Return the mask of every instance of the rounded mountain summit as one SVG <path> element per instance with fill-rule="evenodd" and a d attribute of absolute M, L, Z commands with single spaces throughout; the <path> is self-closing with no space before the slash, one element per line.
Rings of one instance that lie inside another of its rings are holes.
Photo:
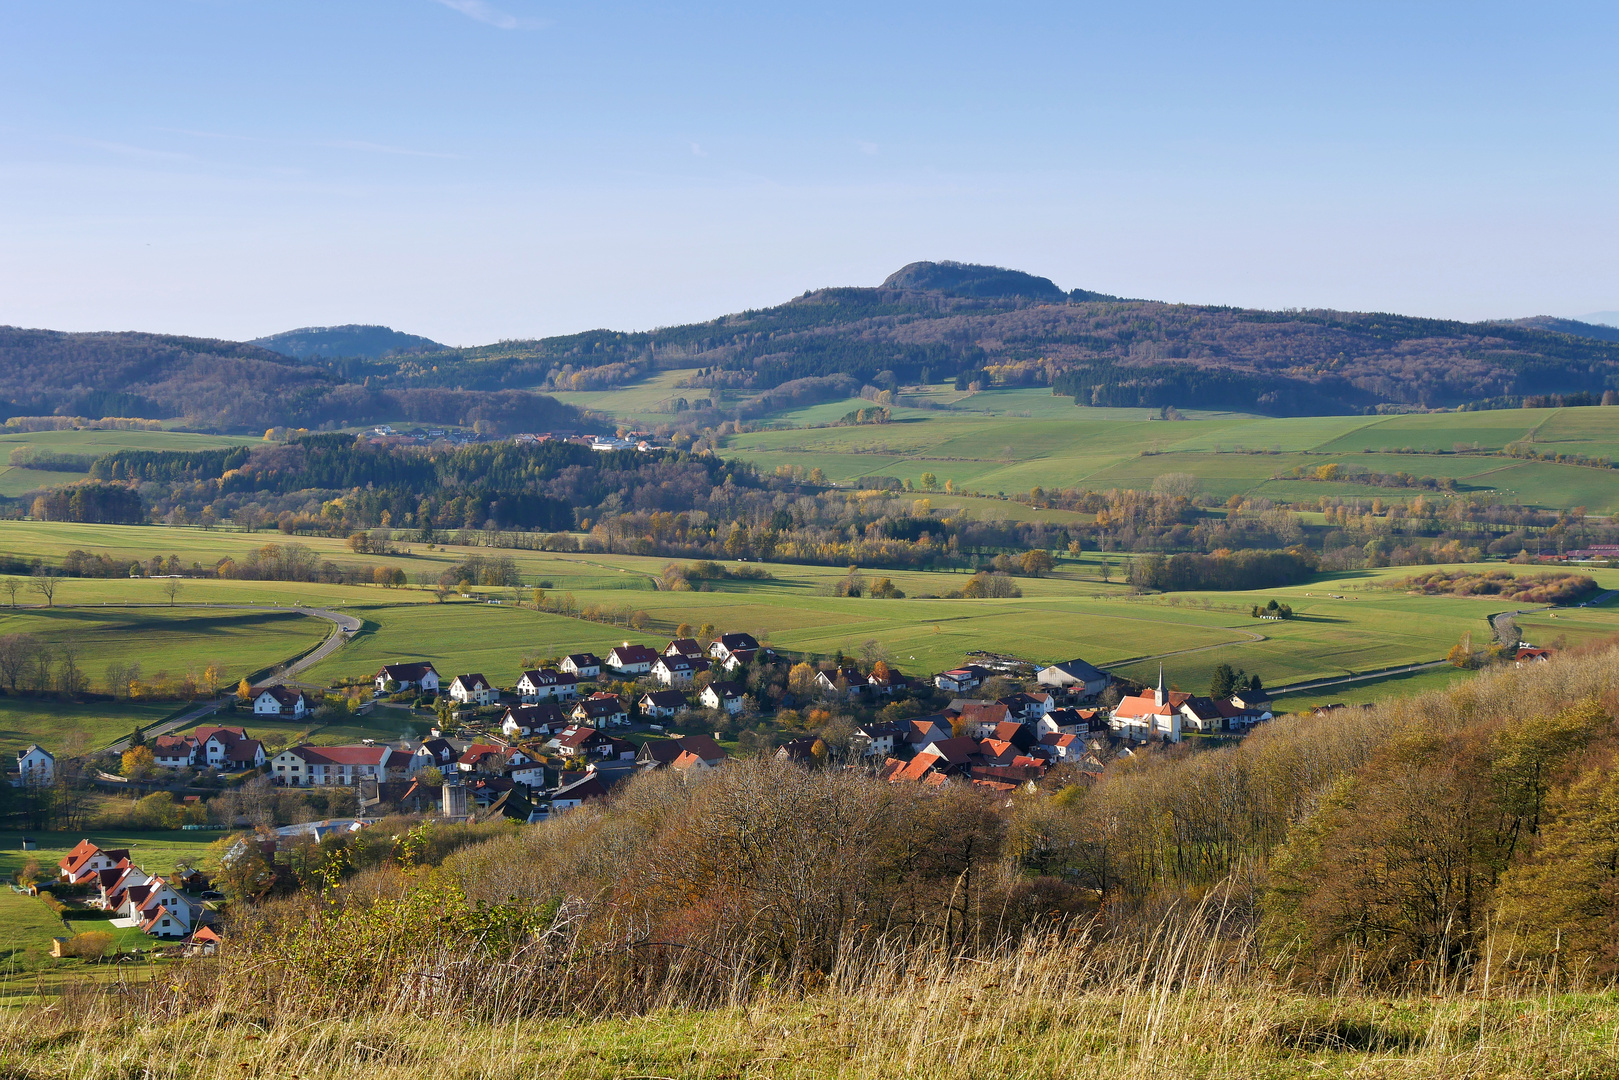
<path fill-rule="evenodd" d="M 885 279 L 880 288 L 934 292 L 950 296 L 973 299 L 1023 299 L 1059 303 L 1072 300 L 1112 298 L 1078 289 L 1071 293 L 1060 288 L 1050 279 L 1007 268 L 950 261 L 920 261 L 906 265 Z"/>

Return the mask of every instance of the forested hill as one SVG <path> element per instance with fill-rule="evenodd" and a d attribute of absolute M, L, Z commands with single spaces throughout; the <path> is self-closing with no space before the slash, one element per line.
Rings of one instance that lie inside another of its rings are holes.
<path fill-rule="evenodd" d="M 471 425 L 481 420 L 502 431 L 575 429 L 581 420 L 578 411 L 544 395 L 516 389 L 494 394 L 451 387 L 431 389 L 365 383 L 364 377 L 351 379 L 327 365 L 297 361 L 255 345 L 210 339 L 139 333 L 73 333 L 0 327 L 0 411 L 6 416 L 71 415 L 91 417 L 123 416 L 159 419 L 185 416 L 192 426 L 222 430 L 263 430 L 272 426 L 315 427 L 325 424 L 408 420 L 422 423 Z"/>
<path fill-rule="evenodd" d="M 597 331 L 472 348 L 365 355 L 383 348 L 425 350 L 436 343 L 379 327 L 343 327 L 291 332 L 264 341 L 311 353 L 300 361 L 251 344 L 134 333 L 78 334 L 0 328 L 0 407 L 16 414 L 187 416 L 198 426 L 239 429 L 395 420 L 469 424 L 481 419 L 505 431 L 576 428 L 579 414 L 533 391 L 613 387 L 668 368 L 695 369 L 688 386 L 764 391 L 812 377 L 889 388 L 920 381 L 1047 386 L 1086 405 L 1227 407 L 1282 415 L 1360 412 L 1391 405 L 1515 404 L 1523 396 L 1619 393 L 1619 330 L 1550 318 L 1478 323 L 1326 310 L 1270 311 L 1125 299 L 998 267 L 926 262 L 909 264 L 875 287 L 819 288 L 777 306 L 646 332 Z"/>
<path fill-rule="evenodd" d="M 374 358 L 403 353 L 417 353 L 441 351 L 447 347 L 428 338 L 397 331 L 385 326 L 351 324 L 332 327 L 308 327 L 255 339 L 250 343 L 292 358 L 327 357 L 361 357 Z"/>
<path fill-rule="evenodd" d="M 592 388 L 617 385 L 660 368 L 701 368 L 696 384 L 762 390 L 804 378 L 846 375 L 871 385 L 957 378 L 1006 385 L 1049 385 L 1087 405 L 1232 407 L 1277 414 L 1355 413 L 1384 405 L 1454 406 L 1489 398 L 1619 391 L 1619 342 L 1608 328 L 1552 319 L 1478 323 L 1332 310 L 1272 311 L 1125 299 L 1082 289 L 1065 291 L 1048 279 L 1006 269 L 951 263 L 913 263 L 875 287 L 823 288 L 778 305 L 695 324 L 631 333 L 606 330 L 407 358 L 332 363 L 345 374 L 416 386 Z"/>

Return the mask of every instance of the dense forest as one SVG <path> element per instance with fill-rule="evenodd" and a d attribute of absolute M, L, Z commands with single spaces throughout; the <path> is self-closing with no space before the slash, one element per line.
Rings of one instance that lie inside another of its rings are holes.
<path fill-rule="evenodd" d="M 738 418 L 702 391 L 772 390 L 796 383 L 788 402 L 846 396 L 864 386 L 893 390 L 922 381 L 1049 386 L 1080 404 L 1163 407 L 1194 403 L 1286 415 L 1362 412 L 1382 406 L 1450 406 L 1619 391 L 1619 343 L 1609 329 L 1554 318 L 1482 323 L 1324 310 L 1280 312 L 1123 299 L 1082 289 L 1065 292 L 1047 279 L 993 267 L 917 262 L 877 286 L 812 290 L 786 303 L 694 324 L 633 333 L 604 330 L 457 350 L 375 326 L 294 331 L 261 341 L 306 357 L 298 360 L 255 344 L 136 333 L 89 334 L 0 328 L 0 407 L 14 415 L 186 417 L 194 426 L 236 430 L 397 420 L 470 426 L 481 419 L 497 431 L 577 430 L 582 417 L 535 390 L 609 388 L 666 368 L 692 369 L 690 407 L 720 420 Z"/>
<path fill-rule="evenodd" d="M 364 377 L 351 380 L 327 366 L 301 362 L 253 345 L 206 339 L 135 333 L 68 333 L 0 327 L 0 411 L 7 416 L 71 415 L 96 419 L 107 417 L 183 418 L 190 427 L 223 430 L 259 430 L 280 426 L 303 427 L 406 420 L 419 423 L 475 426 L 481 421 L 492 431 L 577 430 L 582 422 L 578 411 L 549 397 L 523 389 L 461 388 L 452 382 L 427 388 L 398 383 L 369 385 Z"/>

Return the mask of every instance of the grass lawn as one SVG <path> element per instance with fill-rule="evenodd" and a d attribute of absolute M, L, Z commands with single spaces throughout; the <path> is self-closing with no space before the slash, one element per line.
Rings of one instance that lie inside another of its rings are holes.
<path fill-rule="evenodd" d="M 60 750 L 74 736 L 82 736 L 86 746 L 97 749 L 130 733 L 136 725 L 147 727 L 174 712 L 181 704 L 173 702 L 97 702 L 85 704 L 8 696 L 0 699 L 0 752 L 9 752 L 36 741 L 54 752 Z"/>
<path fill-rule="evenodd" d="M 108 664 L 140 662 L 144 678 L 150 679 L 161 670 L 180 676 L 190 669 L 200 671 L 213 661 L 221 662 L 229 683 L 312 647 L 330 634 L 331 623 L 289 611 L 210 610 L 186 607 L 166 608 L 88 606 L 71 607 L 0 609 L 0 633 L 31 633 L 59 650 L 69 642 L 77 651 L 79 664 L 99 690 L 105 690 L 103 674 Z"/>

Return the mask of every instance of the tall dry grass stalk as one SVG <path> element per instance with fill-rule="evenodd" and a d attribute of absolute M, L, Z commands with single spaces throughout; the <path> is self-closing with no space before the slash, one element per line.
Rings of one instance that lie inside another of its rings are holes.
<path fill-rule="evenodd" d="M 1069 926 L 967 956 L 924 940 L 875 939 L 846 947 L 830 971 L 765 974 L 739 961 L 745 952 L 646 947 L 568 951 L 565 921 L 497 961 L 428 950 L 329 979 L 302 979 L 284 965 L 296 956 L 251 950 L 215 963 L 165 969 L 147 986 L 84 991 L 0 1017 L 0 1066 L 8 1076 L 79 1078 L 366 1077 L 537 1075 L 572 1077 L 870 1077 L 1100 1077 L 1332 1075 L 1603 1076 L 1619 1067 L 1619 1003 L 1611 993 L 1557 991 L 1547 973 L 1516 966 L 1504 945 L 1499 962 L 1470 978 L 1428 979 L 1395 996 L 1367 993 L 1352 970 L 1315 991 L 1292 988 L 1285 972 L 1269 970 L 1248 934 L 1228 932 L 1217 893 L 1195 909 L 1172 914 L 1150 933 L 1127 940 L 1106 938 L 1094 923 Z"/>

